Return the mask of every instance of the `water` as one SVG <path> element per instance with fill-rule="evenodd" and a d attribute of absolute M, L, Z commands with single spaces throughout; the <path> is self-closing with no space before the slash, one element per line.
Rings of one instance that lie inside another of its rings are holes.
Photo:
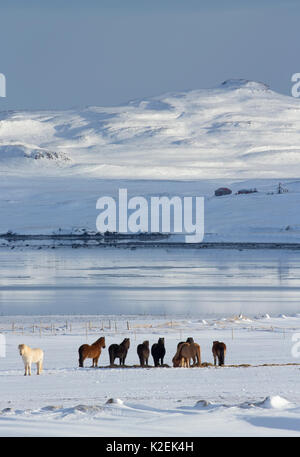
<path fill-rule="evenodd" d="M 73 249 L 69 248 L 51 249 L 19 249 L 9 250 L 3 247 L 0 251 L 0 312 L 2 315 L 83 314 L 168 314 L 192 316 L 232 315 L 242 313 L 249 316 L 267 313 L 272 315 L 300 313 L 300 252 L 271 250 L 262 251 L 167 249 L 137 249 L 107 248 Z"/>

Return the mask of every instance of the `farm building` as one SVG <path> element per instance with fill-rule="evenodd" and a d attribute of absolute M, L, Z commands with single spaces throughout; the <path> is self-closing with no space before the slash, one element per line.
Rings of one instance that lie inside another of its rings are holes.
<path fill-rule="evenodd" d="M 222 188 L 218 188 L 215 192 L 215 196 L 219 196 L 228 195 L 232 193 L 231 189 L 224 187 L 220 187 Z"/>
<path fill-rule="evenodd" d="M 237 194 L 245 194 L 256 193 L 257 191 L 257 189 L 255 188 L 253 189 L 242 189 L 237 192 Z"/>

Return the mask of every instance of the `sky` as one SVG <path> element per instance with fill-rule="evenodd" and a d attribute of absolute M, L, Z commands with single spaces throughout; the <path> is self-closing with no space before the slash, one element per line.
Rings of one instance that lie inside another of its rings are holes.
<path fill-rule="evenodd" d="M 290 94 L 292 73 L 300 72 L 299 34 L 300 0 L 91 0 L 0 0 L 0 73 L 5 74 L 7 87 L 6 98 L 0 98 L 0 110 L 15 109 L 63 109 L 95 105 L 105 106 L 122 104 L 130 100 L 157 95 L 170 91 L 177 91 L 215 87 L 225 80 L 232 78 L 242 78 L 264 82 L 279 93 Z"/>

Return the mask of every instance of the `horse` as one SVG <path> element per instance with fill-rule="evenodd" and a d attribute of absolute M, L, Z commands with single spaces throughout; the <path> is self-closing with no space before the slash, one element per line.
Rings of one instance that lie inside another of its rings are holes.
<path fill-rule="evenodd" d="M 166 352 L 165 349 L 164 342 L 164 338 L 159 338 L 158 343 L 153 344 L 151 350 L 151 354 L 153 358 L 155 367 L 159 366 L 159 364 L 163 365 L 163 360 Z"/>
<path fill-rule="evenodd" d="M 177 344 L 177 351 L 175 355 L 172 360 L 173 364 L 173 367 L 177 367 L 181 366 L 181 361 L 178 355 L 180 346 L 184 344 L 185 343 L 196 344 L 198 343 L 195 343 L 193 338 L 192 337 L 188 337 L 186 341 L 182 341 Z M 196 356 L 192 357 L 193 363 L 193 365 L 196 365 L 197 360 L 196 353 L 195 351 L 195 355 Z M 196 346 L 199 346 L 199 352 L 200 350 L 200 346 L 198 345 Z M 201 365 L 201 362 L 200 363 Z"/>
<path fill-rule="evenodd" d="M 85 344 L 81 345 L 78 350 L 79 356 L 79 367 L 83 367 L 84 360 L 87 358 L 91 358 L 93 362 L 91 367 L 97 367 L 102 348 L 105 348 L 105 337 L 101 337 L 91 345 Z"/>
<path fill-rule="evenodd" d="M 219 366 L 223 366 L 225 361 L 226 347 L 225 343 L 217 341 L 215 341 L 213 342 L 212 351 L 214 359 L 214 364 L 216 367 L 217 357 L 218 359 L 218 364 Z"/>
<path fill-rule="evenodd" d="M 110 365 L 114 365 L 114 362 L 115 358 L 119 358 L 120 367 L 125 365 L 125 361 L 129 347 L 130 347 L 130 340 L 129 338 L 125 338 L 120 345 L 116 344 L 113 344 L 109 346 Z"/>
<path fill-rule="evenodd" d="M 193 366 L 201 366 L 201 350 L 199 344 L 194 342 L 193 338 L 188 338 L 186 342 L 182 342 L 178 343 L 177 347 L 177 351 L 172 360 L 173 364 L 173 367 L 190 367 L 190 359 L 194 360 L 193 361 Z"/>
<path fill-rule="evenodd" d="M 138 345 L 137 348 L 137 352 L 140 362 L 140 364 L 143 368 L 145 365 L 148 366 L 148 361 L 150 352 L 149 347 L 149 341 L 144 341 L 143 343 Z"/>
<path fill-rule="evenodd" d="M 20 344 L 18 347 L 20 355 L 21 355 L 24 363 L 25 368 L 25 372 L 24 375 L 31 375 L 31 365 L 32 363 L 36 363 L 37 367 L 37 375 L 40 375 L 42 371 L 43 367 L 43 362 L 44 354 L 42 349 L 38 348 L 33 349 L 28 346 L 24 344 Z"/>

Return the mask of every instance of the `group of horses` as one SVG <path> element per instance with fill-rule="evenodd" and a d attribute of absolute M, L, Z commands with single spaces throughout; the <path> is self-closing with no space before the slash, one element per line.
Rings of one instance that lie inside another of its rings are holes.
<path fill-rule="evenodd" d="M 201 366 L 201 351 L 200 346 L 191 336 L 185 341 L 178 342 L 176 353 L 172 359 L 173 367 L 182 367 Z M 89 358 L 92 359 L 92 367 L 97 367 L 99 358 L 102 350 L 106 347 L 105 342 L 105 337 L 101 337 L 91 345 L 85 344 L 81 345 L 78 350 L 79 356 L 79 367 L 83 367 L 84 360 Z M 125 362 L 130 345 L 130 339 L 126 338 L 119 344 L 111 344 L 108 349 L 110 362 L 110 366 L 114 366 L 116 358 L 119 358 L 119 366 L 125 366 Z M 155 367 L 164 366 L 164 358 L 166 353 L 164 341 L 164 338 L 159 338 L 158 342 L 152 345 L 151 352 Z M 215 365 L 223 366 L 225 362 L 226 346 L 224 342 L 213 341 L 212 351 Z M 141 367 L 149 367 L 150 348 L 148 339 L 137 346 L 137 352 Z"/>
<path fill-rule="evenodd" d="M 201 352 L 199 344 L 197 344 L 191 336 L 184 342 L 182 341 L 178 343 L 176 353 L 172 359 L 173 367 L 182 367 L 201 366 Z M 36 363 L 38 376 L 42 371 L 44 354 L 42 349 L 37 348 L 33 349 L 23 343 L 18 346 L 19 353 L 22 357 L 25 368 L 25 375 L 31 375 L 31 364 Z M 97 367 L 99 358 L 102 350 L 106 347 L 105 341 L 105 337 L 101 337 L 91 345 L 85 344 L 81 345 L 78 350 L 79 356 L 79 367 L 84 367 L 84 359 L 92 359 L 92 367 Z M 119 344 L 111 344 L 108 349 L 110 362 L 110 366 L 114 366 L 115 360 L 118 357 L 120 366 L 125 366 L 125 362 L 130 345 L 130 339 L 126 338 Z M 153 344 L 151 348 L 151 353 L 155 367 L 164 366 L 164 359 L 166 352 L 164 338 L 159 338 L 157 343 Z M 214 365 L 218 364 L 220 366 L 224 365 L 225 361 L 226 347 L 225 343 L 217 341 L 213 341 L 212 351 L 214 359 Z M 150 348 L 148 339 L 137 346 L 137 352 L 141 367 L 149 367 Z"/>

